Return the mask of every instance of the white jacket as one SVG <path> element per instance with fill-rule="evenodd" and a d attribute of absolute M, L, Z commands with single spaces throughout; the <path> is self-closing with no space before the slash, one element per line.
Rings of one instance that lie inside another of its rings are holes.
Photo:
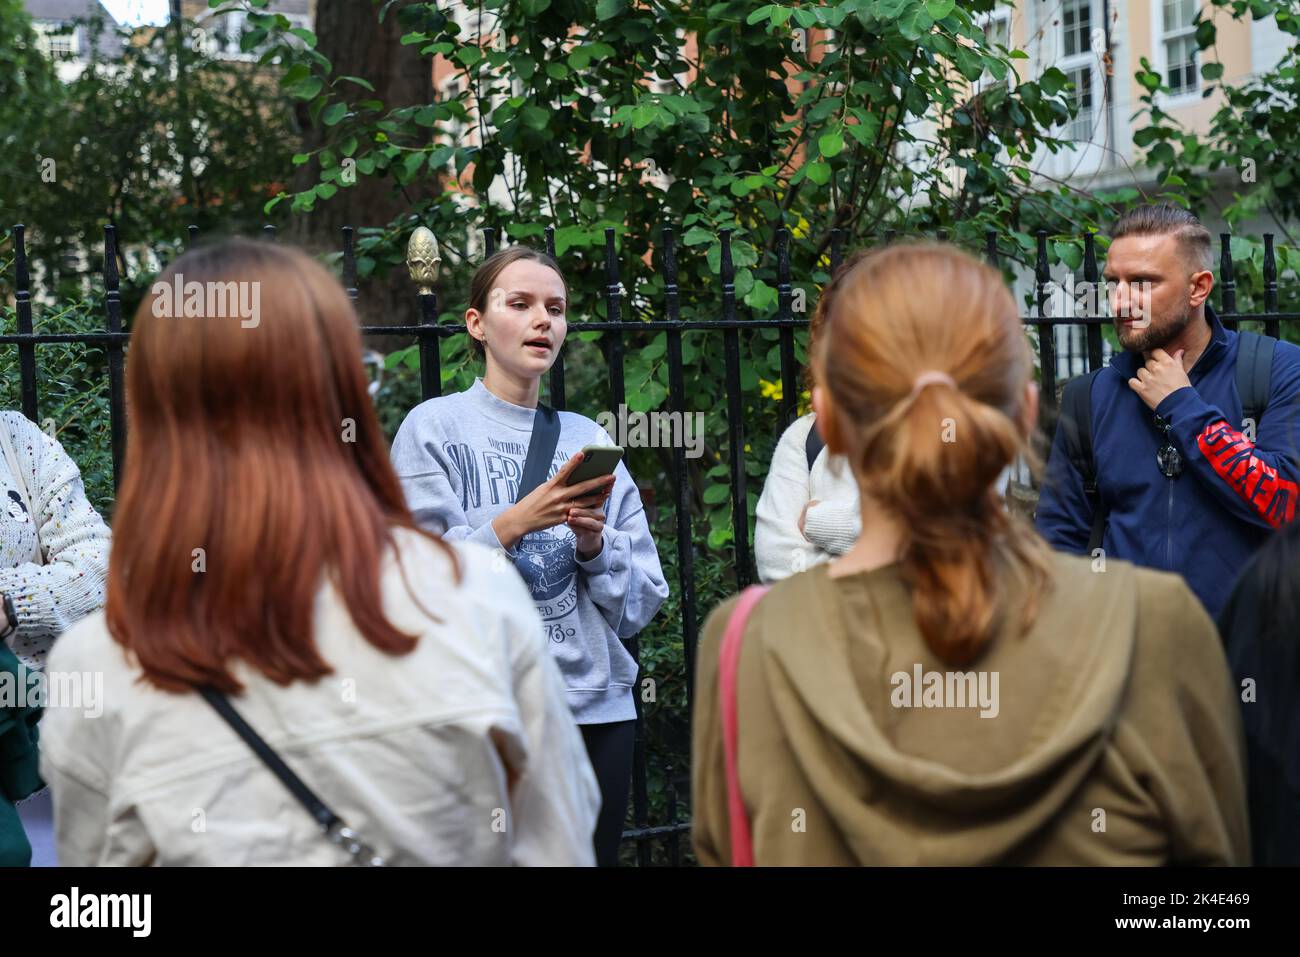
<path fill-rule="evenodd" d="M 280 687 L 238 662 L 233 671 L 247 691 L 231 699 L 234 706 L 310 788 L 391 865 L 591 865 L 599 791 L 532 599 L 512 566 L 476 544 L 455 544 L 463 575 L 460 587 L 452 587 L 450 561 L 434 544 L 404 529 L 396 532 L 405 578 L 436 622 L 412 600 L 391 554 L 380 572 L 386 613 L 398 629 L 422 636 L 411 654 L 386 655 L 363 640 L 332 586 L 322 587 L 315 609 L 315 641 L 334 673 L 318 682 Z M 49 707 L 41 723 L 41 771 L 53 790 L 60 865 L 335 865 L 348 863 L 347 854 L 326 840 L 308 813 L 199 695 L 166 693 L 143 683 L 97 612 L 62 635 L 49 656 L 48 672 L 103 674 L 98 707 Z"/>
<path fill-rule="evenodd" d="M 808 414 L 795 420 L 783 433 L 772 456 L 768 474 L 756 509 L 755 558 L 760 580 L 766 583 L 778 581 L 844 553 L 855 543 L 860 534 L 861 520 L 858 488 L 847 462 L 823 449 L 809 470 L 806 454 L 806 441 L 815 416 Z M 814 499 L 820 503 L 807 510 L 804 534 L 798 529 L 798 519 L 805 505 Z"/>

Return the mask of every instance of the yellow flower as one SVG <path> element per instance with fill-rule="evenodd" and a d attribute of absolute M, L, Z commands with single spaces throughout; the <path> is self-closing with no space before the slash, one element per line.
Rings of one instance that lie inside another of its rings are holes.
<path fill-rule="evenodd" d="M 783 397 L 783 387 L 781 382 L 771 382 L 760 378 L 759 382 L 762 397 L 766 399 L 771 399 L 775 401 L 780 401 Z"/>

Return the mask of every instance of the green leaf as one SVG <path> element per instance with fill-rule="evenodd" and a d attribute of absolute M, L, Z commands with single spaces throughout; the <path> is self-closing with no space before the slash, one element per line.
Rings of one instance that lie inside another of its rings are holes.
<path fill-rule="evenodd" d="M 375 87 L 367 80 L 363 78 L 354 76 L 342 76 L 338 79 L 349 81 L 358 85 L 370 92 L 375 92 Z"/>
<path fill-rule="evenodd" d="M 864 146 L 870 146 L 874 143 L 879 131 L 880 121 L 878 114 L 855 110 L 852 114 L 859 119 L 859 123 L 847 123 L 842 129 Z"/>
<path fill-rule="evenodd" d="M 535 105 L 527 105 L 520 112 L 521 119 L 526 126 L 540 131 L 546 129 L 550 122 L 550 111 Z"/>
<path fill-rule="evenodd" d="M 403 161 L 403 167 L 407 178 L 412 177 L 419 171 L 426 161 L 426 154 L 422 151 L 415 151 L 408 154 Z"/>
<path fill-rule="evenodd" d="M 686 231 L 682 238 L 682 244 L 685 246 L 693 246 L 698 245 L 712 241 L 714 237 L 710 231 L 698 226 L 693 226 Z"/>
<path fill-rule="evenodd" d="M 730 493 L 730 488 L 729 484 L 715 483 L 705 487 L 703 494 L 703 500 L 705 504 L 719 504 L 728 500 Z"/>
<path fill-rule="evenodd" d="M 829 158 L 836 156 L 844 149 L 844 139 L 840 132 L 825 134 L 819 138 L 818 145 L 822 156 Z"/>
<path fill-rule="evenodd" d="M 598 0 L 596 7 L 596 15 L 598 20 L 602 21 L 614 18 L 623 12 L 626 7 L 626 0 Z"/>
<path fill-rule="evenodd" d="M 335 103 L 326 108 L 322 115 L 322 122 L 327 126 L 332 126 L 337 124 L 344 118 L 348 111 L 347 105 L 343 103 Z"/>
<path fill-rule="evenodd" d="M 823 185 L 827 183 L 831 176 L 831 169 L 829 165 L 819 160 L 805 165 L 807 179 L 818 185 Z"/>
<path fill-rule="evenodd" d="M 308 47 L 315 48 L 317 44 L 317 37 L 311 30 L 299 27 L 290 28 L 288 32 L 302 40 Z"/>
<path fill-rule="evenodd" d="M 1201 66 L 1200 72 L 1203 78 L 1208 81 L 1216 81 L 1220 79 L 1224 72 L 1224 66 L 1220 63 L 1206 63 Z"/>
<path fill-rule="evenodd" d="M 1063 90 L 1069 81 L 1067 75 L 1056 67 L 1049 67 L 1042 75 L 1039 80 L 1039 85 L 1044 93 L 1050 96 L 1054 96 Z"/>
<path fill-rule="evenodd" d="M 1063 262 L 1072 272 L 1079 269 L 1082 263 L 1082 249 L 1078 241 L 1054 241 L 1053 247 L 1059 261 Z"/>
<path fill-rule="evenodd" d="M 934 20 L 923 5 L 918 5 L 907 10 L 897 21 L 899 32 L 906 38 L 913 41 L 919 40 L 922 36 L 929 32 L 934 25 Z"/>
<path fill-rule="evenodd" d="M 289 87 L 288 92 L 293 98 L 306 101 L 314 99 L 323 89 L 323 81 L 315 77 L 310 77 Z"/>
<path fill-rule="evenodd" d="M 926 0 L 925 6 L 926 10 L 935 22 L 942 20 L 952 12 L 956 5 L 955 0 Z"/>
<path fill-rule="evenodd" d="M 818 12 L 819 8 L 801 8 L 794 10 L 794 17 L 802 28 L 809 29 L 818 24 L 820 18 Z"/>
<path fill-rule="evenodd" d="M 467 67 L 472 67 L 478 63 L 483 59 L 483 51 L 476 46 L 463 46 L 455 53 L 455 58 Z"/>
<path fill-rule="evenodd" d="M 820 100 L 808 113 L 808 122 L 814 124 L 822 122 L 841 108 L 843 99 L 837 95 Z"/>
<path fill-rule="evenodd" d="M 631 116 L 634 129 L 641 129 L 658 119 L 661 111 L 656 104 L 646 101 L 641 101 L 634 108 Z"/>
<path fill-rule="evenodd" d="M 1158 127 L 1147 127 L 1137 131 L 1133 135 L 1133 142 L 1135 146 L 1144 148 L 1149 146 L 1159 138 L 1161 131 Z"/>
<path fill-rule="evenodd" d="M 763 20 L 769 19 L 775 7 L 774 3 L 762 6 L 750 13 L 746 20 L 746 25 L 753 25 Z"/>

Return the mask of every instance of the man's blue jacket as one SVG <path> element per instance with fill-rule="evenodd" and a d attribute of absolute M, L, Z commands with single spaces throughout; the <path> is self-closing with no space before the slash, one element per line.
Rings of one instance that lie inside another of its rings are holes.
<path fill-rule="evenodd" d="M 1102 545 L 1106 556 L 1181 574 L 1213 618 L 1219 614 L 1241 569 L 1271 530 L 1295 517 L 1300 485 L 1300 347 L 1280 341 L 1274 350 L 1268 402 L 1253 430 L 1245 423 L 1235 375 L 1239 336 L 1224 328 L 1207 303 L 1206 316 L 1213 337 L 1188 374 L 1191 384 L 1168 395 L 1154 411 L 1172 423 L 1171 439 L 1185 459 L 1182 475 L 1168 479 L 1157 465 L 1157 451 L 1163 443 L 1151 411 L 1127 383 L 1143 364 L 1140 354 L 1120 353 L 1093 379 L 1091 397 L 1092 441 L 1099 495 L 1109 513 Z M 1094 511 L 1084 492 L 1083 480 L 1064 447 L 1064 429 L 1057 428 L 1035 519 L 1039 530 L 1056 549 L 1083 554 L 1087 551 Z"/>

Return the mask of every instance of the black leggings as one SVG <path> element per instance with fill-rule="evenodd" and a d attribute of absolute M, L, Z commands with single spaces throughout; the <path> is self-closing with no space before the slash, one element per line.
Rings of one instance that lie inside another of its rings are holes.
<path fill-rule="evenodd" d="M 630 792 L 635 732 L 635 720 L 609 723 L 580 725 L 585 745 L 599 785 L 602 802 L 594 837 L 597 867 L 618 867 L 619 848 Z"/>

